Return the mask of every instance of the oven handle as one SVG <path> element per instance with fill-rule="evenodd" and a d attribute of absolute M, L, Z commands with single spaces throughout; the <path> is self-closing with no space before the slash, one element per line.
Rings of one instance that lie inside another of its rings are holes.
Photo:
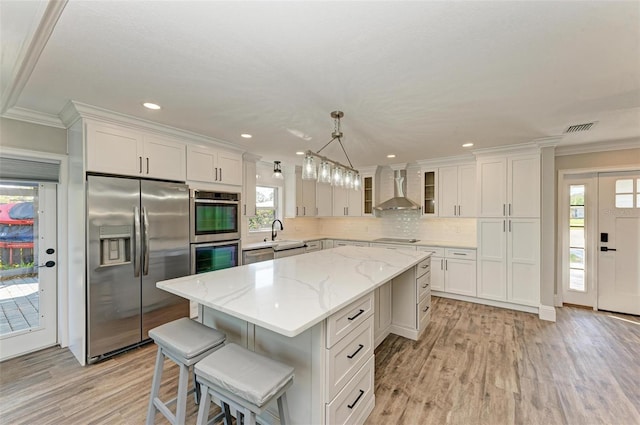
<path fill-rule="evenodd" d="M 239 205 L 240 201 L 217 200 L 206 199 L 192 198 L 192 201 L 195 203 L 217 204 L 234 204 Z"/>

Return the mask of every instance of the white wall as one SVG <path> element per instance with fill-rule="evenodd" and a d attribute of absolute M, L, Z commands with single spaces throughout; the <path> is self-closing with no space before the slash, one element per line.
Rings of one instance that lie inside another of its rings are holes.
<path fill-rule="evenodd" d="M 0 118 L 0 146 L 7 147 L 66 155 L 67 153 L 67 130 L 58 128 L 51 127 L 5 118 Z"/>

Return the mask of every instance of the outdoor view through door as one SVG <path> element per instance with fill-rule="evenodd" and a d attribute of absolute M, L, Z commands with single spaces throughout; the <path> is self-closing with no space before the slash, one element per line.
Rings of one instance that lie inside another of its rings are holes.
<path fill-rule="evenodd" d="M 54 344 L 56 339 L 55 310 L 56 278 L 55 263 L 56 257 L 55 234 L 56 188 L 54 184 L 0 182 L 0 360 L 47 345 Z M 45 210 L 50 213 L 51 217 L 44 215 Z M 49 236 L 45 238 L 45 229 Z"/>

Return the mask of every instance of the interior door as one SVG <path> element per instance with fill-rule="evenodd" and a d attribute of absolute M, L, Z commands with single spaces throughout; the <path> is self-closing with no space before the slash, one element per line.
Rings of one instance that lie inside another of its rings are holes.
<path fill-rule="evenodd" d="M 640 171 L 629 172 L 599 173 L 599 227 L 600 243 L 598 263 L 598 309 L 637 315 L 640 313 Z"/>
<path fill-rule="evenodd" d="M 0 213 L 2 224 L 0 235 L 0 248 L 2 268 L 0 272 L 0 332 L 0 361 L 56 344 L 57 340 L 57 319 L 56 314 L 57 278 L 57 184 L 13 183 L 2 181 L 0 185 Z"/>

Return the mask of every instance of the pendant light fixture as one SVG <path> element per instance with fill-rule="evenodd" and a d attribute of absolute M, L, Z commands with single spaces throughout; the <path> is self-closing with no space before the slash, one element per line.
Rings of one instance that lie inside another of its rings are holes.
<path fill-rule="evenodd" d="M 284 178 L 282 173 L 281 166 L 281 161 L 274 161 L 274 167 L 272 177 L 275 179 L 282 179 Z"/>
<path fill-rule="evenodd" d="M 318 152 L 306 151 L 302 169 L 302 179 L 307 180 L 316 180 L 320 183 L 329 183 L 335 186 L 344 187 L 351 189 L 360 190 L 361 184 L 361 178 L 358 170 L 354 168 L 346 151 L 342 142 L 341 119 L 345 114 L 341 111 L 333 111 L 330 115 L 334 120 L 334 130 L 332 134 L 332 139 L 321 148 Z M 344 165 L 321 155 L 319 153 L 335 140 L 337 140 L 341 147 L 350 166 Z M 316 163 L 320 161 L 319 167 Z"/>

